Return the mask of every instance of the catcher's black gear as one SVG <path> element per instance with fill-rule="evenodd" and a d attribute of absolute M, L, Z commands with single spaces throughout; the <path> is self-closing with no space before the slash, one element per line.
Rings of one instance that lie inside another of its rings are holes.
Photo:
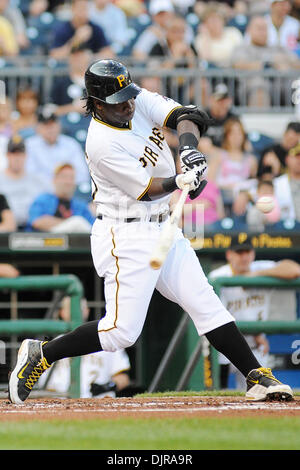
<path fill-rule="evenodd" d="M 85 73 L 85 78 L 86 96 L 92 98 L 96 99 L 109 104 L 116 104 L 124 102 L 136 97 L 141 91 L 141 90 L 132 80 L 129 72 L 125 65 L 114 60 L 98 60 L 89 66 Z"/>

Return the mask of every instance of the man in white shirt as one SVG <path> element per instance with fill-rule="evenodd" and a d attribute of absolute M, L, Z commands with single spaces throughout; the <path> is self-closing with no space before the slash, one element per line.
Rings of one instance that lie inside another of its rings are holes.
<path fill-rule="evenodd" d="M 89 175 L 84 153 L 79 143 L 73 138 L 61 133 L 61 126 L 58 117 L 54 114 L 48 114 L 44 111 L 39 116 L 37 130 L 37 134 L 26 139 L 25 143 L 26 145 L 27 158 L 26 167 L 28 171 L 36 174 L 43 178 L 45 183 L 51 189 L 55 169 L 59 164 L 69 163 L 75 168 L 76 174 L 76 183 L 79 185 L 90 181 Z"/>
<path fill-rule="evenodd" d="M 266 16 L 268 27 L 268 45 L 275 46 L 282 46 L 292 51 L 296 49 L 298 38 L 299 40 L 300 28 L 300 22 L 295 18 L 288 16 L 291 8 L 291 2 L 288 0 L 270 0 L 270 14 Z"/>
<path fill-rule="evenodd" d="M 226 252 L 226 259 L 228 263 L 214 270 L 209 273 L 209 279 L 212 280 L 222 277 L 243 276 L 253 277 L 258 276 L 267 276 L 284 279 L 293 279 L 300 276 L 300 268 L 299 264 L 291 260 L 283 260 L 279 262 L 268 260 L 261 260 L 255 261 L 255 251 L 250 242 L 246 241 L 242 243 L 238 243 L 238 239 L 234 239 L 231 247 Z M 223 304 L 227 308 L 237 321 L 253 321 L 268 320 L 272 291 L 271 289 L 251 288 L 246 288 L 245 287 L 225 287 L 221 289 L 220 297 Z M 268 366 L 268 357 L 269 345 L 266 337 L 263 333 L 256 335 L 246 335 L 245 337 L 254 354 L 257 358 L 264 366 Z M 245 388 L 246 383 L 244 378 L 235 367 L 229 367 L 229 362 L 223 355 L 219 355 L 219 359 L 221 367 L 221 382 L 222 388 L 226 387 L 229 369 L 236 374 L 236 382 L 237 388 L 241 389 Z"/>
<path fill-rule="evenodd" d="M 43 178 L 41 178 L 37 172 L 30 172 L 26 171 L 26 159 L 27 159 L 24 141 L 22 139 L 19 135 L 15 135 L 9 140 L 7 150 L 7 166 L 0 174 L 0 183 L 1 193 L 5 195 L 13 213 L 19 230 L 25 229 L 28 219 L 29 209 L 31 204 L 38 195 L 47 189 Z"/>

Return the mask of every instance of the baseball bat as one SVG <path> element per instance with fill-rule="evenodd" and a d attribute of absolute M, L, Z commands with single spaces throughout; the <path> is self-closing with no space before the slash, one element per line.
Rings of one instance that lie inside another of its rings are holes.
<path fill-rule="evenodd" d="M 160 269 L 165 260 L 173 242 L 174 236 L 182 215 L 183 209 L 187 196 L 189 192 L 189 185 L 185 185 L 185 186 L 181 193 L 180 197 L 175 206 L 170 218 L 166 221 L 162 231 L 157 245 L 151 256 L 150 261 L 150 265 L 152 269 Z M 208 181 L 202 180 L 201 185 L 201 193 Z"/>
<path fill-rule="evenodd" d="M 162 231 L 157 245 L 151 256 L 150 261 L 150 265 L 152 269 L 159 269 L 162 265 L 166 258 L 173 241 L 176 229 L 177 228 L 181 218 L 185 201 L 189 192 L 189 185 L 185 185 L 170 217 L 165 223 Z M 204 189 L 206 182 L 204 179 L 203 182 L 202 189 Z"/>

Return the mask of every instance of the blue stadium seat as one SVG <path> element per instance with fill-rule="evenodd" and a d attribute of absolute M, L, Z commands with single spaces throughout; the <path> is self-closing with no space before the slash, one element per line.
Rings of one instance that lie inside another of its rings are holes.
<path fill-rule="evenodd" d="M 47 53 L 49 49 L 49 44 L 51 43 L 51 39 L 55 26 L 60 22 L 53 14 L 49 12 L 45 12 L 38 17 L 29 17 L 27 20 L 27 36 L 31 43 L 30 47 L 23 52 L 23 55 L 36 54 L 40 54 Z"/>
<path fill-rule="evenodd" d="M 229 21 L 229 22 L 225 25 L 229 27 L 233 27 L 237 28 L 244 36 L 249 20 L 249 19 L 246 15 L 240 14 L 238 14 L 230 20 Z"/>
<path fill-rule="evenodd" d="M 206 227 L 207 230 L 211 232 L 238 231 L 236 232 L 243 231 L 248 232 L 248 227 L 246 223 L 244 218 L 236 217 L 226 217 L 216 222 L 207 226 Z"/>
<path fill-rule="evenodd" d="M 279 231 L 290 232 L 296 232 L 300 233 L 300 222 L 297 221 L 292 219 L 288 219 L 286 220 L 277 222 L 277 223 L 270 225 L 267 226 L 267 231 L 276 231 L 281 232 Z"/>
<path fill-rule="evenodd" d="M 248 133 L 248 138 L 253 148 L 253 152 L 254 152 L 259 160 L 261 156 L 264 149 L 274 144 L 274 139 L 271 137 L 265 134 L 261 133 L 257 131 L 252 131 Z"/>
<path fill-rule="evenodd" d="M 76 190 L 74 194 L 74 198 L 79 199 L 84 202 L 87 203 L 93 202 L 92 201 L 92 188 L 90 183 L 82 183 L 76 187 Z"/>
<path fill-rule="evenodd" d="M 88 127 L 90 122 L 90 118 L 86 117 L 86 116 L 79 113 L 73 112 L 60 117 L 60 120 L 62 128 L 62 133 L 70 136 L 76 139 L 82 147 L 85 150 L 85 144 L 87 133 Z"/>
<path fill-rule="evenodd" d="M 185 18 L 187 22 L 192 29 L 195 35 L 197 33 L 198 27 L 200 23 L 200 20 L 198 16 L 194 13 L 188 13 Z"/>

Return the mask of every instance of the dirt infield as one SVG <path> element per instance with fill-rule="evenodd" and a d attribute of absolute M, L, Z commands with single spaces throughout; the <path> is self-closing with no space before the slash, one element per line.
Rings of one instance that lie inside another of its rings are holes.
<path fill-rule="evenodd" d="M 6 399 L 0 399 L 0 421 L 13 420 L 17 421 L 27 419 L 33 420 L 54 419 L 85 419 L 98 417 L 102 419 L 112 419 L 124 416 L 141 417 L 174 417 L 178 416 L 195 417 L 210 416 L 214 415 L 221 416 L 259 416 L 263 415 L 282 416 L 300 416 L 300 397 L 296 397 L 292 402 L 248 402 L 242 397 L 190 397 L 165 397 L 127 398 L 77 399 L 55 399 L 51 398 L 37 399 L 29 399 L 22 405 L 13 405 Z"/>

